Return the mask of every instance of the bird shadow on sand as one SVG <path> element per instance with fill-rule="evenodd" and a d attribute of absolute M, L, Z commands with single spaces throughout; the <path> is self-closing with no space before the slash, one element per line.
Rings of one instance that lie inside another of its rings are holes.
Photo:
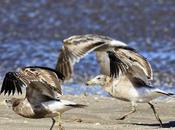
<path fill-rule="evenodd" d="M 163 128 L 175 128 L 175 121 L 169 121 L 171 122 L 163 123 Z M 159 127 L 161 125 L 158 123 L 153 124 L 143 123 L 132 123 L 130 124 L 137 125 L 144 126 L 148 126 L 157 127 L 155 126 Z"/>

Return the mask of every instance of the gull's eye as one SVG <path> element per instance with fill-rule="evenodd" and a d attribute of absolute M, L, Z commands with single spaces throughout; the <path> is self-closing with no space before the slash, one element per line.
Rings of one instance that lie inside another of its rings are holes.
<path fill-rule="evenodd" d="M 98 78 L 98 80 L 102 78 L 98 77 L 97 80 Z"/>
<path fill-rule="evenodd" d="M 29 72 L 29 70 L 27 69 L 25 69 L 24 72 Z"/>
<path fill-rule="evenodd" d="M 36 70 L 32 68 L 29 70 L 34 71 Z"/>

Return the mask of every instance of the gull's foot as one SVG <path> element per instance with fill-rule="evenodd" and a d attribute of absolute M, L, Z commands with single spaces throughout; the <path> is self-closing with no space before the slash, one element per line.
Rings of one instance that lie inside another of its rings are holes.
<path fill-rule="evenodd" d="M 160 128 L 163 128 L 163 124 L 161 122 L 160 124 Z"/>
<path fill-rule="evenodd" d="M 65 130 L 65 129 L 60 123 L 58 127 L 59 129 L 57 130 Z"/>

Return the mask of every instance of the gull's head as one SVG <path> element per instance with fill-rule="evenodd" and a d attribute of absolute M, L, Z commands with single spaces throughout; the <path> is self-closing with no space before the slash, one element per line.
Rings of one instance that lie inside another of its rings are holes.
<path fill-rule="evenodd" d="M 25 84 L 30 83 L 30 81 L 34 80 L 38 80 L 39 79 L 40 71 L 38 68 L 32 67 L 22 67 L 24 68 L 19 68 L 18 67 L 17 72 L 13 72 L 13 74 L 12 75 L 20 81 L 24 83 L 21 84 Z"/>
<path fill-rule="evenodd" d="M 6 99 L 5 101 L 8 107 L 11 107 L 9 108 L 13 107 L 13 108 L 19 105 L 20 101 L 20 99 L 12 98 L 10 99 Z"/>
<path fill-rule="evenodd" d="M 19 72 L 23 75 L 29 77 L 37 77 L 40 73 L 40 69 L 39 68 L 31 67 L 26 67 L 19 69 Z"/>
<path fill-rule="evenodd" d="M 90 86 L 91 85 L 99 85 L 103 86 L 105 84 L 107 76 L 103 75 L 99 75 L 90 80 L 86 82 L 86 85 Z"/>

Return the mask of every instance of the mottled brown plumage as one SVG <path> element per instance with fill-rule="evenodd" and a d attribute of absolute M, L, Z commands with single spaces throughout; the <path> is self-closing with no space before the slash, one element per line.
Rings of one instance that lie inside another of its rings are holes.
<path fill-rule="evenodd" d="M 63 73 L 65 77 L 65 79 L 70 79 L 72 75 L 73 71 L 73 67 L 76 62 L 77 62 L 86 55 L 93 51 L 97 52 L 97 60 L 98 60 L 101 67 L 101 73 L 110 76 L 110 66 L 108 54 L 105 52 L 110 51 L 114 51 L 116 56 L 117 59 L 118 57 L 118 64 L 113 64 L 114 68 L 118 68 L 118 72 L 116 73 L 115 71 L 115 76 L 119 76 L 120 74 L 124 74 L 128 71 L 132 70 L 136 77 L 141 77 L 143 76 L 142 80 L 146 81 L 144 82 L 149 82 L 149 80 L 152 80 L 152 69 L 149 63 L 144 57 L 139 54 L 133 49 L 129 47 L 124 43 L 111 38 L 110 37 L 92 34 L 89 34 L 85 35 L 78 35 L 72 36 L 64 40 L 64 45 L 61 50 L 60 55 L 57 62 L 56 69 Z"/>
<path fill-rule="evenodd" d="M 88 85 L 101 85 L 103 89 L 109 93 L 112 97 L 125 101 L 131 102 L 132 110 L 129 112 L 125 114 L 120 118 L 118 119 L 122 120 L 124 119 L 131 114 L 135 112 L 136 112 L 136 104 L 139 103 L 148 103 L 151 107 L 157 120 L 159 121 L 160 125 L 161 126 L 162 126 L 162 122 L 160 119 L 158 114 L 155 109 L 153 104 L 150 101 L 154 99 L 161 96 L 168 96 L 175 95 L 172 93 L 168 93 L 164 91 L 154 87 L 147 83 L 147 81 L 145 77 L 145 81 L 141 79 L 143 79 L 145 73 L 142 72 L 143 76 L 139 77 L 140 76 L 136 76 L 135 71 L 136 73 L 137 69 L 133 70 L 132 66 L 135 66 L 135 56 L 133 59 L 127 58 L 131 55 L 117 55 L 120 54 L 113 51 L 107 51 L 108 54 L 110 62 L 110 69 L 111 77 L 107 75 L 98 75 L 86 83 Z M 122 73 L 126 73 L 124 75 L 120 74 Z M 120 73 L 119 74 L 119 75 L 116 74 Z"/>
<path fill-rule="evenodd" d="M 115 79 L 105 75 L 98 75 L 86 83 L 88 85 L 99 85 L 107 92 L 113 97 L 120 100 L 130 102 L 132 110 L 127 113 L 123 115 L 119 118 L 116 119 L 121 120 L 123 120 L 131 114 L 136 112 L 136 109 L 137 103 L 146 103 L 150 105 L 153 111 L 156 118 L 159 122 L 161 127 L 162 127 L 162 122 L 160 119 L 158 114 L 155 109 L 153 104 L 151 102 L 152 100 L 161 96 L 169 96 L 174 95 L 173 93 L 169 93 L 149 85 L 148 85 L 143 81 L 141 79 L 135 78 L 128 74 L 124 75 L 123 75 L 118 78 L 115 78 Z M 110 106 L 110 103 L 109 104 Z"/>
<path fill-rule="evenodd" d="M 26 95 L 24 99 L 20 99 L 14 98 L 5 101 L 10 104 L 11 104 L 14 112 L 24 117 L 29 118 L 39 119 L 40 118 L 52 118 L 53 123 L 50 129 L 50 130 L 54 127 L 55 121 L 54 117 L 59 117 L 59 120 L 62 113 L 73 108 L 80 108 L 86 106 L 81 104 L 77 104 L 73 102 L 62 100 L 59 98 L 62 94 L 61 89 L 61 83 L 64 78 L 64 76 L 59 72 L 55 70 L 46 67 L 42 67 L 33 66 L 29 67 L 26 67 L 19 70 L 21 71 L 15 72 L 8 72 L 5 77 L 1 88 L 1 93 L 7 94 L 6 93 L 14 95 L 15 91 L 22 94 L 22 88 L 25 87 L 26 89 Z M 60 122 L 59 123 L 60 129 L 62 129 Z"/>

